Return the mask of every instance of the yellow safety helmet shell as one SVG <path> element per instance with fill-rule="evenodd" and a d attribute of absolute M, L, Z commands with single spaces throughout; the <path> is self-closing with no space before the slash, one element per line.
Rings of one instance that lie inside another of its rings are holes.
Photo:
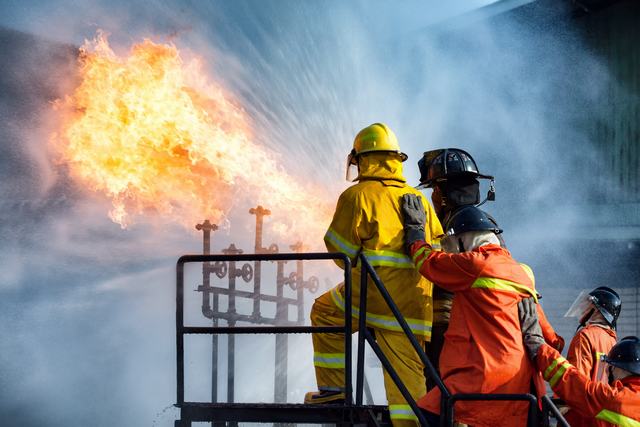
<path fill-rule="evenodd" d="M 397 153 L 403 162 L 407 160 L 408 157 L 405 153 L 401 152 L 396 135 L 388 126 L 382 123 L 374 123 L 360 131 L 355 138 L 352 151 L 349 157 L 351 164 L 356 164 L 358 155 L 373 152 L 390 152 Z"/>

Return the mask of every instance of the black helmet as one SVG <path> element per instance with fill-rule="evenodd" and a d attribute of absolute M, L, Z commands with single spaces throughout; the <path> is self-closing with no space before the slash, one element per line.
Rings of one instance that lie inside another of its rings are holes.
<path fill-rule="evenodd" d="M 476 163 L 469 153 L 464 150 L 453 148 L 442 149 L 432 150 L 424 153 L 418 164 L 421 175 L 420 178 L 420 187 L 432 187 L 437 182 L 446 180 L 450 178 L 457 177 L 468 176 L 474 178 L 494 179 L 492 176 L 484 175 L 480 174 Z"/>
<path fill-rule="evenodd" d="M 445 234 L 450 235 L 457 235 L 465 232 L 474 231 L 490 231 L 496 234 L 502 233 L 502 229 L 499 228 L 495 220 L 483 211 L 475 206 L 471 205 L 467 205 L 459 208 L 453 212 L 445 224 Z"/>
<path fill-rule="evenodd" d="M 619 341 L 616 345 L 613 346 L 608 354 L 604 359 L 608 364 L 628 371 L 636 375 L 640 375 L 640 339 L 635 336 L 628 336 Z"/>
<path fill-rule="evenodd" d="M 595 289 L 589 293 L 591 301 L 603 316 L 609 325 L 614 328 L 616 327 L 616 323 L 621 310 L 621 300 L 617 292 L 608 287 L 602 286 Z"/>

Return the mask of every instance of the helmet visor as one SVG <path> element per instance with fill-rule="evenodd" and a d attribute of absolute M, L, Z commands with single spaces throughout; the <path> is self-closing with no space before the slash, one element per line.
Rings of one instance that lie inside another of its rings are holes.
<path fill-rule="evenodd" d="M 345 179 L 350 182 L 354 182 L 357 178 L 358 174 L 357 165 L 356 155 L 353 149 L 347 157 L 347 162 L 346 166 Z M 354 173 L 355 170 L 355 175 Z"/>
<path fill-rule="evenodd" d="M 460 249 L 458 240 L 457 236 L 451 234 L 447 234 L 440 238 L 442 239 L 440 241 L 442 251 L 448 253 L 460 253 Z"/>
<path fill-rule="evenodd" d="M 595 381 L 606 383 L 613 383 L 613 378 L 612 369 L 613 365 L 608 364 L 605 353 L 596 353 L 596 357 L 595 364 L 596 362 L 595 370 L 596 374 Z"/>
<path fill-rule="evenodd" d="M 589 310 L 594 309 L 593 301 L 593 297 L 585 291 L 581 291 L 570 307 L 564 315 L 566 317 L 582 318 L 585 313 Z"/>

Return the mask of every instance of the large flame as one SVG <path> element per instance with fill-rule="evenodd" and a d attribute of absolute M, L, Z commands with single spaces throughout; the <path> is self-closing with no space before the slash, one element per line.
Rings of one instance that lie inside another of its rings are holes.
<path fill-rule="evenodd" d="M 269 206 L 274 213 L 287 211 L 288 219 L 278 225 L 279 232 L 318 238 L 329 223 L 332 206 L 311 183 L 300 184 L 278 164 L 278 158 L 273 152 L 254 142 L 247 114 L 223 87 L 207 78 L 198 60 L 184 61 L 175 45 L 155 43 L 147 39 L 132 46 L 127 56 L 119 56 L 112 50 L 104 33 L 99 33 L 94 40 L 86 41 L 80 51 L 79 66 L 80 82 L 74 93 L 56 102 L 55 107 L 62 117 L 61 130 L 51 139 L 59 158 L 67 167 L 72 178 L 78 183 L 110 198 L 113 206 L 108 216 L 124 228 L 141 215 L 155 215 L 179 222 L 189 227 L 205 218 L 218 222 L 224 220 L 230 208 L 239 200 L 249 200 Z"/>

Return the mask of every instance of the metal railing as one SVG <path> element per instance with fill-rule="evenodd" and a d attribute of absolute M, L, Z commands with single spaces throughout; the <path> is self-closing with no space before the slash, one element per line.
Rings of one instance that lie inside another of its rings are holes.
<path fill-rule="evenodd" d="M 552 415 L 556 418 L 557 422 L 557 427 L 571 427 L 551 398 L 546 395 L 542 397 L 542 411 L 545 421 L 544 425 L 548 425 L 548 420 L 550 415 Z"/>
<path fill-rule="evenodd" d="M 352 405 L 352 344 L 352 316 L 350 304 L 345 307 L 345 321 L 343 326 L 318 327 L 298 326 L 258 326 L 206 327 L 184 326 L 184 266 L 188 263 L 219 262 L 266 261 L 315 260 L 338 260 L 344 263 L 344 273 L 345 295 L 346 300 L 351 301 L 351 262 L 346 255 L 339 253 L 287 253 L 273 254 L 266 254 L 202 255 L 185 255 L 179 258 L 176 269 L 176 324 L 177 372 L 177 397 L 176 406 L 180 407 L 185 404 L 184 395 L 184 335 L 189 334 L 281 334 L 304 333 L 343 333 L 345 346 L 345 401 L 347 405 Z"/>
<path fill-rule="evenodd" d="M 361 264 L 361 279 L 359 309 L 359 331 L 357 352 L 356 397 L 356 404 L 360 404 L 362 400 L 362 395 L 364 372 L 364 342 L 366 341 L 371 347 L 411 408 L 417 417 L 421 425 L 428 426 L 427 422 L 413 397 L 409 393 L 406 387 L 372 335 L 366 327 L 366 313 L 368 278 L 370 277 L 413 347 L 426 368 L 428 374 L 436 384 L 443 396 L 441 408 L 442 413 L 445 413 L 445 403 L 451 395 L 446 387 L 404 318 L 374 269 L 362 253 L 358 260 Z M 350 304 L 345 303 L 345 308 Z"/>
<path fill-rule="evenodd" d="M 459 401 L 529 401 L 527 427 L 537 426 L 538 420 L 538 402 L 536 397 L 530 394 L 503 394 L 459 393 L 452 395 L 447 388 L 416 338 L 374 269 L 362 253 L 357 261 L 361 263 L 361 276 L 359 317 L 358 357 L 356 383 L 356 402 L 362 402 L 362 379 L 363 373 L 361 367 L 364 355 L 364 341 L 366 340 L 372 348 L 420 422 L 424 426 L 429 426 L 415 401 L 409 394 L 406 388 L 369 331 L 365 327 L 365 316 L 361 315 L 366 312 L 366 301 L 368 278 L 370 277 L 409 340 L 412 346 L 425 366 L 427 375 L 432 379 L 441 392 L 440 427 L 453 427 L 455 416 L 455 403 Z M 556 406 L 547 397 L 547 415 L 550 411 L 562 422 L 566 423 Z"/>
<path fill-rule="evenodd" d="M 353 319 L 351 271 L 351 260 L 343 253 L 273 253 L 268 254 L 202 255 L 187 255 L 180 257 L 177 263 L 176 312 L 177 380 L 177 401 L 176 406 L 181 407 L 185 404 L 184 395 L 184 334 L 281 334 L 304 333 L 344 333 L 345 357 L 345 381 L 344 388 L 345 398 L 344 407 L 348 409 L 354 407 L 352 383 L 352 323 Z M 245 326 L 223 327 L 200 327 L 184 325 L 184 266 L 188 263 L 244 261 L 282 261 L 285 260 L 338 260 L 344 263 L 345 321 L 343 326 Z M 422 425 L 429 425 L 416 402 L 385 355 L 366 325 L 367 289 L 370 278 L 392 313 L 425 367 L 427 375 L 433 380 L 441 393 L 440 427 L 450 427 L 454 425 L 455 403 L 459 401 L 525 401 L 529 402 L 527 427 L 537 426 L 538 410 L 536 397 L 530 394 L 483 394 L 477 393 L 452 395 L 445 385 L 374 269 L 364 255 L 360 254 L 357 260 L 361 265 L 360 290 L 356 374 L 355 407 L 362 406 L 364 386 L 364 342 L 368 343 Z M 557 408 L 546 395 L 543 399 L 543 415 L 553 414 L 558 420 L 560 426 L 569 427 Z"/>

